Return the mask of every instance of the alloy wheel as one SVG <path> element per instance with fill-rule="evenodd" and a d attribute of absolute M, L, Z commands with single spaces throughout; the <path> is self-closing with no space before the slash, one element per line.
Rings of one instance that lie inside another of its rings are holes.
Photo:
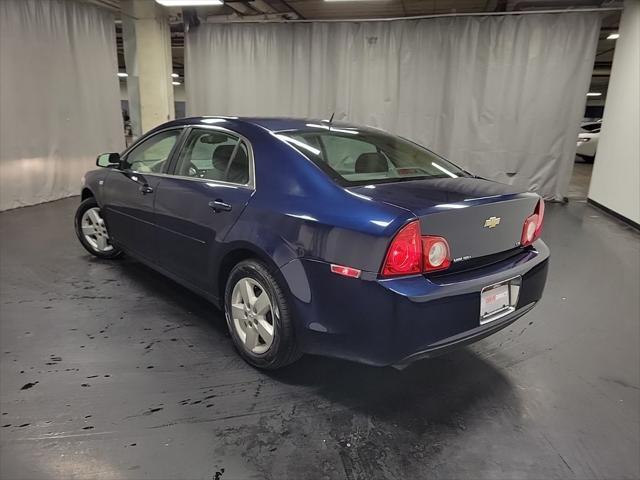
<path fill-rule="evenodd" d="M 96 207 L 93 207 L 84 212 L 81 219 L 81 228 L 82 234 L 85 240 L 96 252 L 103 253 L 109 252 L 113 250 L 113 245 L 111 244 L 105 223 L 100 213 L 100 208 Z"/>
<path fill-rule="evenodd" d="M 244 277 L 237 282 L 233 289 L 231 299 L 231 317 L 237 334 L 246 349 L 253 354 L 262 354 L 268 351 L 273 342 L 275 333 L 275 318 L 277 311 L 266 290 L 258 281 L 249 277 Z"/>

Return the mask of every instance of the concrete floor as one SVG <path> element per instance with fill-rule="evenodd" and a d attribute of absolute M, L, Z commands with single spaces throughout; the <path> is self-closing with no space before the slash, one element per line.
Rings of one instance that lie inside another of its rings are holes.
<path fill-rule="evenodd" d="M 565 478 L 640 478 L 640 234 L 586 204 L 549 205 L 544 236 L 553 252 L 546 294 L 538 308 L 506 330 L 475 345 L 436 359 L 422 361 L 401 372 L 309 356 L 281 372 L 265 374 L 248 367 L 234 352 L 220 313 L 206 302 L 132 260 L 100 261 L 88 256 L 75 239 L 71 222 L 78 198 L 0 213 L 0 347 L 0 478 L 133 479 L 412 479 L 435 478 Z"/>
<path fill-rule="evenodd" d="M 588 197 L 589 186 L 593 168 L 593 164 L 587 163 L 577 157 L 572 171 L 572 175 L 567 194 L 567 199 L 584 200 Z"/>

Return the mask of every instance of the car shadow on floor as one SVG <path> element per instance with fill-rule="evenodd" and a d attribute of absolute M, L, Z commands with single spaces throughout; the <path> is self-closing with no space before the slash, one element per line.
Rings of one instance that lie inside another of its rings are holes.
<path fill-rule="evenodd" d="M 426 429 L 439 425 L 462 430 L 471 412 L 495 413 L 507 408 L 511 415 L 518 415 L 520 403 L 512 384 L 498 367 L 469 348 L 463 348 L 440 357 L 417 361 L 401 371 L 391 367 L 374 367 L 343 360 L 310 355 L 306 355 L 292 365 L 276 371 L 256 371 L 257 377 L 270 379 L 289 391 L 303 391 L 302 395 L 346 407 L 351 411 L 378 418 L 419 435 Z M 208 301 L 144 265 L 128 258 L 119 261 L 119 267 L 129 280 L 136 282 L 142 291 L 170 303 L 177 308 L 191 313 L 191 322 L 214 335 L 207 341 L 220 342 L 210 347 L 216 349 L 232 349 L 223 314 Z"/>
<path fill-rule="evenodd" d="M 213 304 L 201 296 L 142 263 L 126 255 L 124 255 L 113 263 L 130 281 L 134 281 L 139 289 L 150 296 L 158 298 L 183 310 L 190 312 L 197 321 L 199 325 L 214 329 L 219 334 L 227 336 L 227 329 L 222 312 Z M 104 260 L 91 257 L 90 261 L 104 264 Z"/>
<path fill-rule="evenodd" d="M 306 356 L 294 364 L 282 370 L 265 373 L 271 378 L 287 384 L 311 387 L 315 393 L 329 401 L 344 405 L 353 410 L 397 424 L 415 433 L 434 424 L 451 425 L 462 428 L 468 412 L 476 410 L 482 405 L 495 409 L 506 406 L 516 413 L 519 403 L 510 381 L 491 363 L 469 349 L 464 348 L 441 357 L 418 361 L 401 371 L 388 367 L 384 368 L 367 366 L 345 361 L 314 356 Z"/>

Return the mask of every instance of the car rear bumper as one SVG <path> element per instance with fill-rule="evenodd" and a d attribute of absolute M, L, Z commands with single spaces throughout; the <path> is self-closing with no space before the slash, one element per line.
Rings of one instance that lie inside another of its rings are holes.
<path fill-rule="evenodd" d="M 426 358 L 430 358 L 445 354 L 452 350 L 478 341 L 508 326 L 527 313 L 535 306 L 536 302 L 532 302 L 495 321 L 444 339 L 429 346 L 424 350 L 413 353 L 393 365 L 395 368 L 402 369 L 415 361 Z"/>
<path fill-rule="evenodd" d="M 293 279 L 292 267 L 283 268 L 283 273 L 288 282 L 293 295 L 297 337 L 302 350 L 308 353 L 332 356 L 380 366 L 387 365 L 404 366 L 418 359 L 443 353 L 453 348 L 479 340 L 507 326 L 532 309 L 542 295 L 546 281 L 549 250 L 540 239 L 531 249 L 524 250 L 511 257 L 484 267 L 431 279 L 420 276 L 384 280 L 364 273 L 360 279 L 347 278 L 331 273 L 327 262 L 304 260 Z M 480 293 L 482 288 L 519 276 L 522 282 L 515 311 L 484 325 L 480 325 Z"/>

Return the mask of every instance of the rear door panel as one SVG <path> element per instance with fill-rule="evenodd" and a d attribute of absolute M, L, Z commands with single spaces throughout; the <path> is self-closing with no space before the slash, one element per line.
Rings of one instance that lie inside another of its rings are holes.
<path fill-rule="evenodd" d="M 172 177 L 165 177 L 156 197 L 155 210 L 158 229 L 157 247 L 161 266 L 195 286 L 208 291 L 213 278 L 212 263 L 219 244 L 243 211 L 253 192 L 251 188 L 241 186 L 229 185 L 195 179 Z M 216 211 L 208 204 L 219 199 L 231 206 L 231 211 Z"/>
<path fill-rule="evenodd" d="M 158 229 L 157 244 L 159 265 L 197 288 L 216 294 L 210 291 L 215 279 L 214 265 L 219 250 L 219 246 L 246 206 L 254 190 L 253 156 L 247 139 L 240 143 L 240 135 L 227 129 L 200 126 L 191 128 L 185 135 L 179 153 L 175 154 L 170 167 L 171 174 L 164 177 L 155 201 L 155 216 Z M 241 144 L 249 146 L 243 150 L 245 159 L 246 185 L 225 181 L 230 173 Z M 228 210 L 215 208 L 214 202 L 220 202 L 229 206 Z M 228 140 L 225 136 L 235 138 L 235 143 Z"/>

